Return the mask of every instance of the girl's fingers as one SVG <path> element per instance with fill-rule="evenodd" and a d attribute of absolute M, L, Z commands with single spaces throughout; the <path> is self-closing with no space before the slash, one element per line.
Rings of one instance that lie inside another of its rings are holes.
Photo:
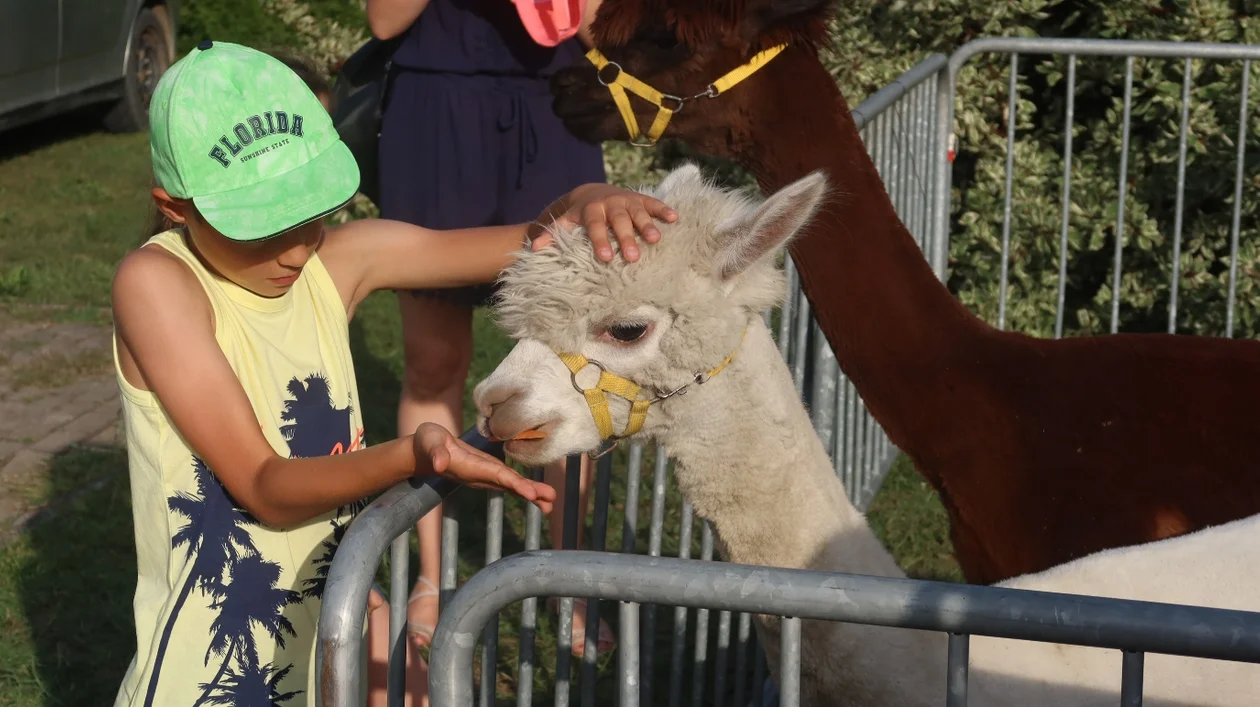
<path fill-rule="evenodd" d="M 605 210 L 601 204 L 592 203 L 587 205 L 583 209 L 583 221 L 587 234 L 600 260 L 608 263 L 612 258 L 612 251 L 609 243 Z"/>
<path fill-rule="evenodd" d="M 642 200 L 644 207 L 652 217 L 659 218 L 668 223 L 674 222 L 678 217 L 677 212 L 661 201 L 654 198 L 643 196 Z"/>
<path fill-rule="evenodd" d="M 661 234 L 656 227 L 652 215 L 640 204 L 632 210 L 631 215 L 635 228 L 643 237 L 648 243 L 654 243 L 660 240 Z"/>
<path fill-rule="evenodd" d="M 609 221 L 620 244 L 620 251 L 624 259 L 629 262 L 637 261 L 639 254 L 636 238 L 636 231 L 635 224 L 625 206 L 618 205 L 609 209 Z"/>

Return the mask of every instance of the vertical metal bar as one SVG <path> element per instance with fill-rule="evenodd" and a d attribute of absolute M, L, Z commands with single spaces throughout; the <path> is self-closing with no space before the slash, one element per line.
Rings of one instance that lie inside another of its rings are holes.
<path fill-rule="evenodd" d="M 639 618 L 639 604 L 622 601 L 619 605 L 618 665 L 620 692 L 619 707 L 636 707 L 639 703 L 640 669 Z M 643 451 L 643 442 L 633 442 L 630 447 L 627 469 L 625 510 L 623 520 L 621 553 L 634 554 L 636 547 L 638 503 Z"/>
<path fill-rule="evenodd" d="M 927 140 L 927 107 L 928 83 L 922 83 L 913 90 L 913 154 L 910 162 L 917 167 L 927 164 L 928 153 L 925 147 Z M 924 216 L 927 212 L 928 190 L 924 178 L 926 170 L 913 173 L 916 178 L 913 182 L 915 189 L 911 196 L 911 223 L 915 239 L 921 250 L 925 250 L 925 237 Z"/>
<path fill-rule="evenodd" d="M 874 493 L 880 466 L 879 448 L 877 442 L 880 429 L 879 424 L 867 410 L 868 431 L 867 444 L 868 449 L 867 460 L 868 470 L 863 489 L 863 494 L 857 503 L 864 504 L 867 496 Z"/>
<path fill-rule="evenodd" d="M 661 550 L 668 464 L 668 458 L 663 446 L 658 445 L 656 449 L 651 516 L 649 530 L 649 555 L 653 557 L 661 557 Z M 653 699 L 654 677 L 655 673 L 653 656 L 655 644 L 657 606 L 649 603 L 644 609 L 642 636 L 646 639 L 642 641 L 640 662 L 645 668 L 641 676 L 642 686 L 641 690 L 642 702 L 649 705 L 654 704 Z"/>
<path fill-rule="evenodd" d="M 405 629 L 408 605 L 407 598 L 409 594 L 407 584 L 410 552 L 409 539 L 409 532 L 404 532 L 391 542 L 390 570 L 389 651 L 387 689 L 387 704 L 391 707 L 404 707 L 406 693 L 406 639 Z"/>
<path fill-rule="evenodd" d="M 790 255 L 785 256 L 784 268 L 786 283 L 786 290 L 783 302 L 780 308 L 780 316 L 778 338 L 778 346 L 782 357 L 788 361 L 791 341 L 792 311 L 796 296 L 797 274 L 794 262 Z"/>
<path fill-rule="evenodd" d="M 495 703 L 495 691 L 497 672 L 497 653 L 499 630 L 497 617 L 486 625 L 483 633 L 480 702 L 481 707 L 492 707 Z M 488 493 L 485 561 L 487 565 L 501 558 L 502 554 L 503 510 L 503 493 L 498 491 Z"/>
<path fill-rule="evenodd" d="M 1144 652 L 1123 651 L 1122 666 L 1121 707 L 1141 707 L 1143 699 L 1144 661 Z"/>
<path fill-rule="evenodd" d="M 532 696 L 534 659 L 537 617 L 537 599 L 532 597 L 523 600 L 519 646 L 517 690 L 517 707 L 529 707 L 533 702 Z M 541 546 L 541 511 L 532 504 L 526 504 L 526 527 L 525 550 L 538 550 Z M 544 479 L 541 468 L 533 470 L 532 479 L 537 481 Z"/>
<path fill-rule="evenodd" d="M 810 313 L 810 305 L 803 291 L 798 289 L 797 306 L 797 313 L 795 325 L 795 342 L 792 362 L 793 366 L 793 376 L 795 387 L 798 397 L 803 396 L 805 371 L 809 356 L 807 346 L 807 342 L 811 318 Z"/>
<path fill-rule="evenodd" d="M 969 636 L 966 634 L 950 633 L 948 639 L 947 688 L 946 707 L 966 707 L 968 700 L 969 642 Z"/>
<path fill-rule="evenodd" d="M 844 465 L 843 456 L 846 450 L 846 435 L 848 427 L 845 420 L 845 414 L 848 403 L 850 383 L 847 377 L 840 371 L 838 378 L 836 388 L 834 423 L 836 428 L 833 435 L 833 443 L 831 451 L 831 457 L 836 474 L 841 477 L 843 483 L 843 475 Z"/>
<path fill-rule="evenodd" d="M 583 663 L 580 704 L 584 707 L 595 707 L 596 667 L 598 655 L 598 640 L 600 617 L 600 601 L 596 599 L 588 599 L 586 605 L 585 642 L 582 659 Z M 590 538 L 590 551 L 601 552 L 606 551 L 606 535 L 610 496 L 610 483 L 613 457 L 610 453 L 601 457 L 597 462 L 594 516 Z"/>
<path fill-rule="evenodd" d="M 1118 183 L 1118 198 L 1117 219 L 1115 233 L 1114 262 L 1110 332 L 1115 335 L 1119 329 L 1119 317 L 1120 295 L 1122 280 L 1122 257 L 1124 237 L 1125 213 L 1127 198 L 1127 176 L 1131 121 L 1132 90 L 1134 57 L 1126 57 L 1121 154 Z"/>
<path fill-rule="evenodd" d="M 726 692 L 726 684 L 731 623 L 732 616 L 730 611 L 721 611 L 719 614 L 716 652 L 713 707 L 724 707 Z"/>
<path fill-rule="evenodd" d="M 457 582 L 459 525 L 456 504 L 452 499 L 446 499 L 442 505 L 442 534 L 440 548 L 441 564 L 439 582 L 439 612 L 444 609 L 455 590 Z"/>
<path fill-rule="evenodd" d="M 813 332 L 814 353 L 813 360 L 813 389 L 811 399 L 811 411 L 816 433 L 826 448 L 830 447 L 834 422 L 832 418 L 834 411 L 834 400 L 838 367 L 834 354 L 816 321 L 810 321 Z"/>
<path fill-rule="evenodd" d="M 948 67 L 943 67 L 937 76 L 936 103 L 936 137 L 932 161 L 936 169 L 933 175 L 933 225 L 931 262 L 939 278 L 944 279 L 949 247 L 949 229 L 950 191 L 952 179 L 952 154 L 954 138 L 953 126 L 955 78 Z"/>
<path fill-rule="evenodd" d="M 901 221 L 908 229 L 910 215 L 908 194 L 913 161 L 911 123 L 911 112 L 912 105 L 909 96 L 904 96 L 891 106 L 896 112 L 895 116 L 899 128 L 895 135 L 896 188 L 897 194 L 894 200 L 895 208 Z"/>
<path fill-rule="evenodd" d="M 637 707 L 640 703 L 639 687 L 640 677 L 640 669 L 638 648 L 639 644 L 639 635 L 638 604 L 623 602 L 618 632 L 620 644 L 630 646 L 629 650 L 619 650 L 619 707 Z"/>
<path fill-rule="evenodd" d="M 846 412 L 845 443 L 845 456 L 844 460 L 845 476 L 845 489 L 851 493 L 857 482 L 857 474 L 856 469 L 858 438 L 858 411 L 860 407 L 860 398 L 857 393 L 855 386 L 850 379 L 848 383 L 848 402 Z"/>
<path fill-rule="evenodd" d="M 735 655 L 734 700 L 734 707 L 748 707 L 745 698 L 745 691 L 747 680 L 747 655 L 750 648 L 751 616 L 745 612 L 738 615 Z"/>
<path fill-rule="evenodd" d="M 764 687 L 768 670 L 767 660 L 764 651 L 760 648 L 759 641 L 755 648 L 756 655 L 755 659 L 752 690 L 754 707 L 763 707 L 764 703 Z"/>
<path fill-rule="evenodd" d="M 704 679 L 708 664 L 709 610 L 701 608 L 696 611 L 696 626 L 692 680 L 692 703 L 694 707 L 703 707 Z M 713 554 L 713 537 L 711 525 L 708 521 L 703 521 L 701 528 L 701 549 L 700 560 L 705 561 L 711 561 Z"/>
<path fill-rule="evenodd" d="M 1227 307 L 1226 338 L 1233 338 L 1235 316 L 1235 305 L 1237 285 L 1237 272 L 1243 180 L 1244 176 L 1245 148 L 1247 136 L 1247 119 L 1251 61 L 1245 60 L 1243 66 L 1243 75 L 1241 91 L 1239 126 L 1237 145 L 1234 202 L 1231 230 L 1231 250 Z"/>
<path fill-rule="evenodd" d="M 684 607 L 675 607 L 671 664 L 669 707 L 679 707 L 682 697 L 683 657 L 687 628 L 688 610 Z M 686 559 L 691 557 L 693 509 L 689 503 L 684 502 L 682 506 L 679 542 L 679 558 Z"/>
<path fill-rule="evenodd" d="M 555 690 L 555 707 L 566 707 L 570 702 L 572 662 L 573 599 L 569 597 L 562 597 L 559 602 L 558 639 Z M 572 550 L 577 548 L 577 535 L 580 494 L 581 455 L 574 455 L 566 458 L 565 500 L 563 512 L 562 549 Z"/>
<path fill-rule="evenodd" d="M 781 707 L 799 707 L 800 693 L 801 624 L 799 618 L 789 617 L 782 617 L 781 622 L 781 676 L 779 688 Z"/>
<path fill-rule="evenodd" d="M 1018 94 L 1018 53 L 1011 53 L 1011 60 L 1009 86 L 1007 146 L 1005 181 L 1004 208 L 999 283 L 999 296 L 997 329 L 1004 329 L 1009 271 L 1009 259 L 1012 213 L 1013 183 L 1013 172 Z M 941 228 L 946 227 L 942 221 Z"/>
<path fill-rule="evenodd" d="M 1068 55 L 1068 66 L 1067 97 L 1065 116 L 1064 156 L 1062 204 L 1059 275 L 1055 325 L 1055 338 L 1061 338 L 1063 330 L 1066 287 L 1070 218 L 1072 160 L 1072 149 L 1074 125 L 1074 111 L 1076 72 L 1076 55 Z"/>
<path fill-rule="evenodd" d="M 1170 294 L 1168 333 L 1176 334 L 1177 304 L 1179 290 L 1181 246 L 1184 209 L 1184 197 L 1191 75 L 1191 59 L 1187 57 L 1185 61 L 1185 71 L 1182 89 L 1182 113 L 1179 134 L 1179 153 L 1173 251 L 1172 278 Z"/>

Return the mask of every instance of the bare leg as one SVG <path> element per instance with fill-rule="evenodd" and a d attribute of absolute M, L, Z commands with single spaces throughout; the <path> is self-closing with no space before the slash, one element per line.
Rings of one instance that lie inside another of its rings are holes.
<path fill-rule="evenodd" d="M 563 542 L 565 485 L 566 477 L 566 460 L 561 460 L 544 467 L 544 482 L 552 486 L 557 493 L 554 509 L 549 521 L 549 538 L 552 548 L 563 548 Z M 592 474 L 594 466 L 588 456 L 584 454 L 581 458 L 581 473 L 579 479 L 579 503 L 577 533 L 577 547 L 581 549 L 584 533 L 584 521 L 588 514 L 592 485 Z M 572 643 L 574 652 L 579 655 L 584 651 L 585 608 L 583 604 L 575 602 L 573 621 L 573 629 L 574 637 Z M 596 647 L 601 653 L 612 649 L 611 629 L 602 616 L 599 631 L 607 639 Z M 559 604 L 552 603 L 553 608 Z"/>
<path fill-rule="evenodd" d="M 441 425 L 457 436 L 462 430 L 462 415 L 464 392 L 472 351 L 472 311 L 470 307 L 399 292 L 399 303 L 403 322 L 404 366 L 403 387 L 398 410 L 398 432 L 400 436 L 414 433 L 419 424 L 431 422 Z M 420 645 L 428 645 L 438 617 L 438 597 L 433 593 L 439 581 L 442 506 L 440 505 L 417 522 L 420 574 L 408 607 L 409 634 Z"/>
<path fill-rule="evenodd" d="M 387 686 L 389 647 L 389 604 L 374 589 L 369 593 L 368 612 L 368 707 L 388 707 Z M 411 641 L 405 641 L 406 651 L 406 694 L 404 700 L 405 707 L 428 707 L 428 667 Z"/>

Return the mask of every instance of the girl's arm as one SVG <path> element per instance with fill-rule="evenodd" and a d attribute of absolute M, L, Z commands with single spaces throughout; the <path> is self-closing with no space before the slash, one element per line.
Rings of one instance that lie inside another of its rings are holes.
<path fill-rule="evenodd" d="M 603 184 L 590 184 L 578 188 L 549 205 L 535 224 L 436 231 L 396 221 L 360 220 L 328 228 L 319 256 L 335 282 L 350 313 L 373 291 L 384 289 L 421 289 L 463 286 L 494 281 L 527 243 L 536 249 L 551 243 L 551 236 L 541 224 L 550 222 L 563 227 L 584 226 L 598 257 L 606 263 L 614 257 L 609 242 L 610 235 L 617 238 L 622 255 L 631 263 L 639 258 L 636 232 L 651 244 L 661 238 L 653 218 L 672 223 L 678 215 L 661 201 L 635 192 Z"/>
<path fill-rule="evenodd" d="M 522 478 L 501 463 L 464 445 L 438 426 L 421 427 L 417 434 L 349 453 L 322 457 L 292 459 L 278 455 L 266 440 L 248 398 L 215 339 L 213 313 L 203 290 L 186 266 L 168 254 L 145 248 L 128 255 L 119 266 L 113 289 L 113 310 L 121 355 L 135 361 L 141 380 L 130 382 L 155 393 L 177 430 L 233 497 L 248 512 L 265 524 L 281 527 L 295 525 L 369 495 L 415 475 L 444 474 L 475 487 L 498 489 L 518 494 L 549 513 L 554 489 Z"/>
<path fill-rule="evenodd" d="M 366 12 L 369 25 L 374 36 L 382 40 L 388 40 L 404 32 L 412 25 L 427 6 L 429 0 L 366 0 Z"/>

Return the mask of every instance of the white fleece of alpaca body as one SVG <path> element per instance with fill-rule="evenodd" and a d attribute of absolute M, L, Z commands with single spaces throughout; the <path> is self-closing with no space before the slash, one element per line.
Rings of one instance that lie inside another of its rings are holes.
<path fill-rule="evenodd" d="M 1254 516 L 1182 536 L 1135 546 L 1110 549 L 1035 574 L 1012 578 L 995 586 L 1260 612 L 1260 516 Z M 1020 682 L 1029 705 L 1064 704 L 1062 685 L 1069 684 L 1097 691 L 1098 697 L 1083 701 L 1074 698 L 1070 704 L 1114 705 L 1121 672 L 1121 654 L 1118 650 L 974 637 L 971 643 L 971 664 L 980 668 L 974 681 L 984 700 L 973 704 L 1011 704 L 1004 696 L 1012 685 L 1004 676 L 1025 676 L 1045 679 L 1043 684 Z M 1245 663 L 1149 654 L 1145 656 L 1144 703 L 1147 707 L 1193 705 L 1260 705 L 1260 665 Z"/>
<path fill-rule="evenodd" d="M 896 577 L 904 576 L 847 496 L 795 390 L 792 377 L 758 313 L 781 297 L 782 278 L 772 258 L 806 219 L 782 218 L 786 208 L 813 214 L 826 184 L 810 176 L 770 197 L 763 209 L 705 182 L 693 166 L 672 172 L 653 193 L 680 212 L 680 222 L 663 226 L 663 242 L 643 248 L 639 263 L 598 263 L 581 234 L 557 232 L 556 247 L 524 253 L 506 274 L 497 315 L 519 344 L 474 393 L 483 430 L 491 421 L 521 430 L 543 422 L 553 425 L 546 441 L 507 451 L 532 466 L 588 449 L 598 438 L 589 408 L 554 351 L 579 351 L 644 385 L 672 386 L 713 365 L 738 345 L 738 354 L 720 376 L 651 408 L 639 438 L 659 441 L 676 461 L 675 476 L 687 501 L 714 527 L 718 549 L 727 560 L 748 564 Z M 1002 583 L 1014 588 L 1260 611 L 1260 518 L 1251 518 L 1175 539 L 1099 553 L 1050 570 Z M 946 640 L 940 633 L 805 620 L 802 627 L 802 707 L 925 707 L 944 703 Z M 1112 650 L 974 637 L 971 642 L 971 706 L 1047 707 L 1119 705 L 1120 653 Z M 1147 655 L 1145 705 L 1169 707 L 1260 705 L 1260 665 Z M 635 346 L 612 347 L 596 339 L 601 323 L 644 312 L 657 329 Z M 773 674 L 778 674 L 777 621 L 757 623 Z M 617 400 L 611 408 L 615 428 L 623 429 L 629 407 Z M 758 228 L 786 234 L 774 242 L 751 233 Z"/>

